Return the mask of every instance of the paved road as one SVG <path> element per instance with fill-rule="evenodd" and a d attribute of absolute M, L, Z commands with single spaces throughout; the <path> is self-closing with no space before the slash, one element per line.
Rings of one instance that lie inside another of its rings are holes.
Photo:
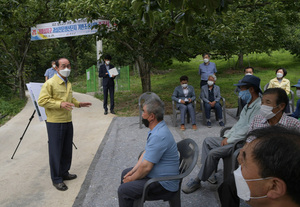
<path fill-rule="evenodd" d="M 80 101 L 87 101 L 93 104 L 90 108 L 75 108 L 73 111 L 74 137 L 74 142 L 78 149 L 73 151 L 73 160 L 70 172 L 78 175 L 78 179 L 71 181 L 65 181 L 69 188 L 66 192 L 57 191 L 52 185 L 48 161 L 48 151 L 46 126 L 44 122 L 40 122 L 37 116 L 34 117 L 13 159 L 11 157 L 21 137 L 34 110 L 31 100 L 29 100 L 25 107 L 21 112 L 0 128 L 0 181 L 1 185 L 0 190 L 0 206 L 5 207 L 53 207 L 67 207 L 72 206 L 84 180 L 90 165 L 107 130 L 114 116 L 110 114 L 106 116 L 103 115 L 102 102 L 89 95 L 74 93 L 75 98 Z"/>

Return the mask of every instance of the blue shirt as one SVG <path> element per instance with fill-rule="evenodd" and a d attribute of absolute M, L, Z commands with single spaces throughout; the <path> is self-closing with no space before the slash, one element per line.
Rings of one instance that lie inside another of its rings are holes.
<path fill-rule="evenodd" d="M 210 74 L 211 75 L 217 73 L 217 71 L 215 63 L 211 62 L 209 62 L 206 66 L 205 63 L 200 64 L 199 69 L 198 75 L 199 74 L 201 76 L 201 80 L 203 80 L 207 81 Z"/>
<path fill-rule="evenodd" d="M 55 75 L 53 74 L 57 74 L 57 71 L 51 67 L 52 68 L 47 69 L 44 75 L 46 78 L 47 76 L 49 80 L 51 78 Z"/>
<path fill-rule="evenodd" d="M 144 159 L 154 164 L 152 169 L 147 176 L 150 178 L 177 175 L 179 174 L 179 158 L 177 146 L 172 134 L 166 125 L 165 121 L 161 121 L 152 130 L 148 132 L 148 137 L 145 149 L 145 153 L 143 159 Z M 169 191 L 176 192 L 179 188 L 179 180 L 174 180 L 170 181 L 161 181 L 159 182 L 163 187 Z"/>

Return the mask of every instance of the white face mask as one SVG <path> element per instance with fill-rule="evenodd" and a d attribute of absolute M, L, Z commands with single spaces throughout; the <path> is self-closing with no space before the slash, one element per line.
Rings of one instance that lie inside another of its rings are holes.
<path fill-rule="evenodd" d="M 110 61 L 105 61 L 106 65 L 109 65 L 110 63 Z"/>
<path fill-rule="evenodd" d="M 208 63 L 209 61 L 208 57 L 207 59 L 206 57 L 204 60 L 204 63 Z"/>
<path fill-rule="evenodd" d="M 272 118 L 281 111 L 279 110 L 276 114 L 272 112 L 273 109 L 279 106 L 273 107 L 265 105 L 261 105 L 260 112 L 263 117 L 268 120 Z"/>
<path fill-rule="evenodd" d="M 244 75 L 253 75 L 251 73 L 247 73 Z"/>
<path fill-rule="evenodd" d="M 55 70 L 56 65 L 55 64 L 51 66 L 54 68 Z"/>
<path fill-rule="evenodd" d="M 207 81 L 207 83 L 210 87 L 211 86 L 215 83 L 212 81 Z"/>
<path fill-rule="evenodd" d="M 278 77 L 279 79 L 283 77 L 283 75 L 284 74 L 280 73 L 275 74 L 277 75 L 277 79 Z"/>
<path fill-rule="evenodd" d="M 241 166 L 239 166 L 239 168 L 233 172 L 234 174 L 235 181 L 237 190 L 238 197 L 246 201 L 248 201 L 251 199 L 255 199 L 266 198 L 267 196 L 268 195 L 256 197 L 251 197 L 251 192 L 248 185 L 246 181 L 259 181 L 273 178 L 271 177 L 264 178 L 252 179 L 247 179 L 245 180 L 242 174 L 241 170 Z"/>
<path fill-rule="evenodd" d="M 182 84 L 182 86 L 181 84 L 182 88 L 187 88 L 188 84 Z"/>
<path fill-rule="evenodd" d="M 299 97 L 300 99 L 300 90 L 296 90 L 296 94 L 298 98 Z"/>
<path fill-rule="evenodd" d="M 62 70 L 59 70 L 59 72 L 62 76 L 67 77 L 70 75 L 71 69 L 66 68 Z"/>

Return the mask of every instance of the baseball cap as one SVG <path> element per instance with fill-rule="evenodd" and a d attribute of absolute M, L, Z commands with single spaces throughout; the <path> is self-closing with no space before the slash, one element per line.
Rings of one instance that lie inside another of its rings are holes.
<path fill-rule="evenodd" d="M 246 75 L 241 81 L 240 83 L 236 84 L 233 85 L 236 86 L 244 86 L 249 85 L 259 88 L 259 92 L 262 93 L 261 89 L 260 88 L 260 78 L 257 77 L 253 75 Z"/>

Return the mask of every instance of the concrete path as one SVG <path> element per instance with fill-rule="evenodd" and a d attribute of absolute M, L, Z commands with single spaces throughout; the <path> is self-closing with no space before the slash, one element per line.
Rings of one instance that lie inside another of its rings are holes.
<path fill-rule="evenodd" d="M 84 180 L 90 165 L 107 130 L 114 116 L 110 114 L 104 117 L 103 112 L 102 102 L 92 96 L 76 93 L 74 93 L 75 98 L 80 101 L 92 102 L 93 105 L 89 108 L 77 108 L 73 109 L 74 142 L 78 149 L 73 149 L 73 157 L 72 166 L 70 172 L 77 174 L 78 178 L 74 180 L 65 182 L 69 188 L 66 192 L 57 191 L 52 184 L 50 174 L 48 156 L 47 132 L 45 122 L 40 122 L 36 114 L 29 127 L 13 159 L 11 157 L 23 133 L 34 110 L 31 100 L 28 101 L 25 107 L 21 112 L 0 128 L 0 202 L 0 206 L 5 207 L 55 207 L 67 207 L 72 206 Z"/>

